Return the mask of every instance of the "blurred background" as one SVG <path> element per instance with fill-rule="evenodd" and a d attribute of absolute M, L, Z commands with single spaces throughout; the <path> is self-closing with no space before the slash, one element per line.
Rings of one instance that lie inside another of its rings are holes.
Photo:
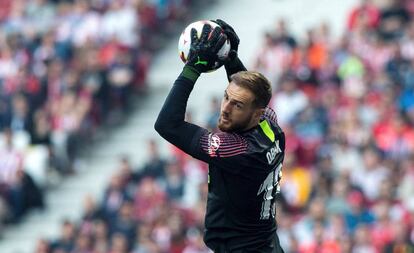
<path fill-rule="evenodd" d="M 414 252 L 414 21 L 414 1 L 408 0 L 198 0 L 0 0 L 0 253 L 209 253 L 202 240 L 207 184 L 207 166 L 181 152 L 161 139 L 153 129 L 155 119 L 168 91 L 183 65 L 178 56 L 177 45 L 179 35 L 186 25 L 196 20 L 221 18 L 233 26 L 241 40 L 239 55 L 249 69 L 263 72 L 272 83 L 274 93 L 270 106 L 276 111 L 287 140 L 281 193 L 277 208 L 278 233 L 285 252 L 312 253 L 405 253 Z M 224 69 L 200 77 L 190 99 L 186 119 L 211 129 L 215 129 L 222 93 L 227 84 Z"/>

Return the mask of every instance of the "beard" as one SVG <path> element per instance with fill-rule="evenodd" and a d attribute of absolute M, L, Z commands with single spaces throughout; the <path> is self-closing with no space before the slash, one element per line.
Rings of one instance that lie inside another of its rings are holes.
<path fill-rule="evenodd" d="M 223 115 L 221 114 L 218 121 L 217 126 L 220 131 L 225 132 L 240 132 L 247 129 L 248 126 L 250 122 L 252 114 L 247 117 L 243 119 L 237 119 L 237 121 L 228 118 L 224 120 L 223 117 Z"/>

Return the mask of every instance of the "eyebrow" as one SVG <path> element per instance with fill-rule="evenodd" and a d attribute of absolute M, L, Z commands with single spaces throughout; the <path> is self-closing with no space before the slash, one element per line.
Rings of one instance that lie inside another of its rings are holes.
<path fill-rule="evenodd" d="M 242 105 L 245 105 L 245 103 L 241 101 L 234 99 L 232 99 L 233 102 L 238 103 Z M 225 89 L 224 94 L 228 96 L 227 89 L 226 91 Z"/>

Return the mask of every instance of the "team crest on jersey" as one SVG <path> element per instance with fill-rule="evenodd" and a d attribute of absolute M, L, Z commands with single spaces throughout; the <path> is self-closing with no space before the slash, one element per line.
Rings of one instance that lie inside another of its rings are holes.
<path fill-rule="evenodd" d="M 221 141 L 218 135 L 216 134 L 210 134 L 209 136 L 208 149 L 208 153 L 211 155 L 215 154 L 215 152 L 219 149 L 221 142 Z"/>

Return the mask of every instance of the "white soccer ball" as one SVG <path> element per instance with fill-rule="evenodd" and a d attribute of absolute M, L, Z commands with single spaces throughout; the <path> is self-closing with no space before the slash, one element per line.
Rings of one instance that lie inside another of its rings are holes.
<path fill-rule="evenodd" d="M 204 24 L 209 24 L 212 28 L 212 30 L 219 25 L 211 21 L 207 20 L 197 21 L 192 23 L 187 26 L 181 34 L 178 44 L 178 50 L 181 60 L 185 63 L 187 62 L 188 56 L 190 50 L 191 40 L 191 29 L 194 28 L 197 30 L 197 34 L 198 38 L 200 38 Z M 230 42 L 228 38 L 222 47 L 217 54 L 219 59 L 224 61 L 228 56 L 229 52 L 231 48 L 230 46 Z M 222 66 L 222 63 L 216 61 L 212 70 L 216 70 Z"/>

